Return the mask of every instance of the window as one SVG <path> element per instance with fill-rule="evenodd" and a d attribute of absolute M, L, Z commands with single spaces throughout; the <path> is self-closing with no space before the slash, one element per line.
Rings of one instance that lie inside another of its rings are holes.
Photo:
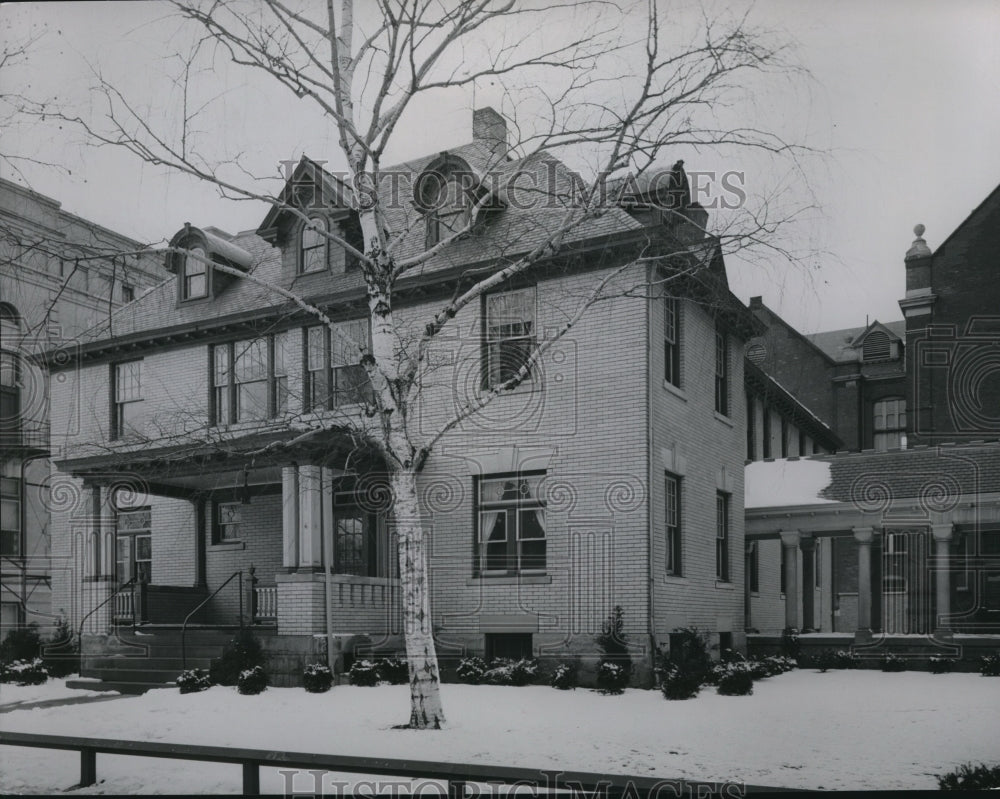
<path fill-rule="evenodd" d="M 900 448 L 906 428 L 906 408 L 905 399 L 901 398 L 882 399 L 874 404 L 873 415 L 873 448 L 878 451 L 886 451 Z"/>
<path fill-rule="evenodd" d="M 484 633 L 485 657 L 488 662 L 498 658 L 514 660 L 529 659 L 533 657 L 532 638 L 532 633 Z"/>
<path fill-rule="evenodd" d="M 151 508 L 117 509 L 115 519 L 116 547 L 116 556 L 115 573 L 118 583 L 122 584 L 133 578 L 140 584 L 148 584 L 151 580 L 152 547 L 151 542 Z"/>
<path fill-rule="evenodd" d="M 665 479 L 666 573 L 678 576 L 682 574 L 682 525 L 681 490 L 681 478 L 667 472 Z"/>
<path fill-rule="evenodd" d="M 17 352 L 21 343 L 20 317 L 11 305 L 0 304 L 0 427 L 5 431 L 16 431 L 21 425 L 20 402 L 20 361 Z"/>
<path fill-rule="evenodd" d="M 139 417 L 143 398 L 142 383 L 142 360 L 113 364 L 113 385 L 114 397 L 112 438 L 122 437 L 130 428 L 134 427 Z"/>
<path fill-rule="evenodd" d="M 242 540 L 241 530 L 243 510 L 246 506 L 241 503 L 227 502 L 229 503 L 217 503 L 215 507 L 216 513 L 213 528 L 213 543 L 224 543 Z"/>
<path fill-rule="evenodd" d="M 371 513 L 356 505 L 357 498 L 354 491 L 339 490 L 334 493 L 333 516 L 333 573 L 372 577 L 387 577 L 396 575 L 396 551 L 390 544 L 385 525 L 376 514 Z"/>
<path fill-rule="evenodd" d="M 300 235 L 299 272 L 304 273 L 315 272 L 325 270 L 328 265 L 329 240 L 326 234 L 329 229 L 327 221 L 319 217 L 312 217 L 308 223 L 303 224 Z"/>
<path fill-rule="evenodd" d="M 722 492 L 717 492 L 716 554 L 716 576 L 719 581 L 728 582 L 730 578 L 729 573 L 729 508 L 730 498 L 729 494 Z"/>
<path fill-rule="evenodd" d="M 536 340 L 535 307 L 535 291 L 533 287 L 503 293 L 487 295 L 485 299 L 486 378 L 485 384 L 488 389 L 501 385 L 515 377 L 529 359 L 534 349 Z"/>
<path fill-rule="evenodd" d="M 126 284 L 121 284 L 121 303 L 126 304 L 135 300 L 135 291 L 133 287 Z"/>
<path fill-rule="evenodd" d="M 746 394 L 746 410 L 747 420 L 746 424 L 747 430 L 747 446 L 746 459 L 749 461 L 754 461 L 756 456 L 756 432 L 755 403 L 752 395 Z"/>
<path fill-rule="evenodd" d="M 190 249 L 189 254 L 185 256 L 183 263 L 183 270 L 181 290 L 183 300 L 203 298 L 208 296 L 208 267 L 207 263 L 208 257 L 204 248 L 196 247 Z"/>
<path fill-rule="evenodd" d="M 366 351 L 370 348 L 368 322 L 364 319 L 335 323 L 333 331 L 324 326 L 308 328 L 305 335 L 307 372 L 305 396 L 308 410 L 335 409 L 341 407 L 374 401 L 373 393 L 367 371 L 360 361 L 363 347 Z"/>
<path fill-rule="evenodd" d="M 762 458 L 767 459 L 772 457 L 771 424 L 771 413 L 768 405 L 764 404 L 763 408 L 762 425 Z"/>
<path fill-rule="evenodd" d="M 783 596 L 786 592 L 787 586 L 786 572 L 787 560 L 787 549 L 779 538 L 779 591 Z"/>
<path fill-rule="evenodd" d="M 757 541 L 749 541 L 746 548 L 747 558 L 747 578 L 749 585 L 749 590 L 753 593 L 759 592 L 759 545 Z"/>
<path fill-rule="evenodd" d="M 668 296 L 665 300 L 665 330 L 664 334 L 665 342 L 665 378 L 667 382 L 677 387 L 681 386 L 680 365 L 680 311 L 678 299 Z"/>
<path fill-rule="evenodd" d="M 728 340 L 724 331 L 717 326 L 715 334 L 715 411 L 723 415 L 728 415 L 728 363 L 729 357 Z"/>
<path fill-rule="evenodd" d="M 288 331 L 271 336 L 213 345 L 211 349 L 211 366 L 212 384 L 210 417 L 214 426 L 272 418 L 287 410 L 288 384 L 287 369 Z"/>
<path fill-rule="evenodd" d="M 422 193 L 432 195 L 428 198 L 430 207 L 426 214 L 426 234 L 425 243 L 427 247 L 431 247 L 441 241 L 465 229 L 469 222 L 472 203 L 459 181 L 471 176 L 453 175 L 449 177 L 435 175 L 426 180 Z"/>
<path fill-rule="evenodd" d="M 781 458 L 787 458 L 789 454 L 789 426 L 788 421 L 785 417 L 781 417 L 780 422 L 781 446 Z"/>
<path fill-rule="evenodd" d="M 522 475 L 518 476 L 480 479 L 478 485 L 478 543 L 477 573 L 482 574 L 506 574 L 522 572 L 542 572 L 546 566 L 546 550 L 544 506 L 539 498 L 538 489 L 544 475 Z"/>
<path fill-rule="evenodd" d="M 907 572 L 908 535 L 905 531 L 895 533 L 886 533 L 884 542 L 883 563 L 883 592 L 888 593 L 905 593 L 907 584 L 906 576 Z"/>
<path fill-rule="evenodd" d="M 0 465 L 0 555 L 11 557 L 17 557 L 21 555 L 21 476 L 19 462 L 12 460 L 5 460 Z"/>
<path fill-rule="evenodd" d="M 891 345 L 889 337 L 885 332 L 879 331 L 874 331 L 865 338 L 862 347 L 862 356 L 864 361 L 888 360 L 891 356 Z"/>

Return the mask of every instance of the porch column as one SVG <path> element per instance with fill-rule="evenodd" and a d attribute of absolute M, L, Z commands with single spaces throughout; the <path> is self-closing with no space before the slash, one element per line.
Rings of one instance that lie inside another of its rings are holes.
<path fill-rule="evenodd" d="M 781 531 L 780 535 L 785 557 L 785 629 L 799 629 L 798 607 L 799 603 L 798 568 L 798 551 L 800 540 L 800 535 L 798 531 Z"/>
<path fill-rule="evenodd" d="M 936 590 L 936 616 L 935 633 L 939 636 L 946 636 L 951 634 L 950 623 L 950 594 L 951 590 L 950 559 L 950 546 L 953 530 L 953 524 L 933 524 L 931 528 L 935 547 L 935 558 L 934 562 Z"/>
<path fill-rule="evenodd" d="M 857 544 L 858 562 L 858 619 L 856 637 L 857 641 L 867 641 L 871 639 L 871 605 L 872 601 L 871 582 L 871 548 L 873 537 L 873 527 L 855 527 L 852 531 Z"/>
<path fill-rule="evenodd" d="M 288 569 L 296 569 L 299 561 L 299 500 L 298 467 L 294 465 L 282 467 L 282 515 L 283 553 L 282 566 Z"/>
<path fill-rule="evenodd" d="M 800 543 L 802 555 L 802 618 L 803 629 L 816 629 L 815 618 L 815 539 L 810 536 L 802 536 Z"/>
<path fill-rule="evenodd" d="M 300 465 L 299 470 L 300 525 L 299 548 L 299 561 L 298 565 L 301 570 L 322 566 L 322 490 L 321 467 L 313 465 Z"/>

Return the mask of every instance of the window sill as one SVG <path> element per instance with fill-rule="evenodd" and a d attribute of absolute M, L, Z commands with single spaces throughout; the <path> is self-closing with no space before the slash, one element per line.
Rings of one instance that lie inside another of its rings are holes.
<path fill-rule="evenodd" d="M 732 428 L 735 426 L 734 421 L 729 417 L 717 411 L 713 411 L 714 417 L 719 421 Z"/>
<path fill-rule="evenodd" d="M 715 589 L 734 591 L 736 587 L 734 583 L 730 581 L 723 581 L 717 579 L 715 583 Z"/>
<path fill-rule="evenodd" d="M 520 584 L 524 585 L 543 584 L 552 584 L 552 579 L 551 575 L 543 574 L 524 574 L 520 575 L 499 575 L 495 576 L 485 575 L 466 579 L 466 586 L 472 586 L 485 584 L 500 585 L 513 585 Z"/>
<path fill-rule="evenodd" d="M 213 543 L 208 546 L 207 551 L 211 552 L 216 551 L 232 551 L 245 550 L 246 547 L 244 541 L 227 541 L 225 542 L 221 542 Z"/>
<path fill-rule="evenodd" d="M 663 381 L 663 388 L 683 401 L 687 403 L 687 397 L 685 392 L 680 387 L 676 386 L 665 379 Z"/>
<path fill-rule="evenodd" d="M 683 575 L 667 574 L 664 577 L 664 582 L 668 584 L 686 585 L 690 583 L 689 578 Z"/>

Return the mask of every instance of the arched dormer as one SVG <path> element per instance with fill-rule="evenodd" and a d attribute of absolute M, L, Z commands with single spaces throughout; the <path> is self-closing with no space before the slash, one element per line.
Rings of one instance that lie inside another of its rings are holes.
<path fill-rule="evenodd" d="M 219 264 L 247 273 L 252 263 L 252 255 L 247 251 L 208 229 L 200 229 L 187 224 L 171 239 L 166 260 L 166 269 L 177 276 L 179 302 L 185 302 L 209 299 L 221 293 L 236 277 L 224 271 L 213 269 L 213 264 Z"/>
<path fill-rule="evenodd" d="M 446 238 L 470 227 L 470 222 L 475 223 L 483 211 L 500 207 L 499 198 L 492 198 L 476 210 L 476 206 L 488 191 L 481 179 L 464 159 L 449 153 L 442 153 L 421 172 L 414 184 L 414 204 L 425 220 L 425 246 L 431 247 Z"/>

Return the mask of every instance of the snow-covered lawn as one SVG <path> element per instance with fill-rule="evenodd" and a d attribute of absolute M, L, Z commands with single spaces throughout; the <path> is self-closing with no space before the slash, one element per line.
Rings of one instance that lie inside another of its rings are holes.
<path fill-rule="evenodd" d="M 297 689 L 270 689 L 260 696 L 239 696 L 233 688 L 215 687 L 204 693 L 181 695 L 173 688 L 107 701 L 9 710 L 9 703 L 31 695 L 33 701 L 67 695 L 60 680 L 34 689 L 0 688 L 0 724 L 3 730 L 366 756 L 466 762 L 706 780 L 738 780 L 757 785 L 837 789 L 936 788 L 935 776 L 967 761 L 1000 761 L 1000 680 L 971 674 L 884 673 L 877 671 L 833 671 L 823 674 L 806 669 L 760 681 L 751 697 L 724 697 L 707 687 L 695 700 L 668 702 L 656 691 L 629 690 L 622 696 L 603 696 L 585 689 L 564 692 L 546 687 L 442 686 L 448 729 L 424 732 L 391 729 L 408 715 L 406 686 L 338 687 L 320 696 Z M 98 755 L 98 784 L 87 793 L 240 793 L 240 766 Z M 0 746 L 0 792 L 53 792 L 78 781 L 78 754 Z M 273 770 L 261 770 L 262 791 L 281 793 L 284 779 Z M 312 792 L 312 777 L 303 773 L 294 790 Z"/>

